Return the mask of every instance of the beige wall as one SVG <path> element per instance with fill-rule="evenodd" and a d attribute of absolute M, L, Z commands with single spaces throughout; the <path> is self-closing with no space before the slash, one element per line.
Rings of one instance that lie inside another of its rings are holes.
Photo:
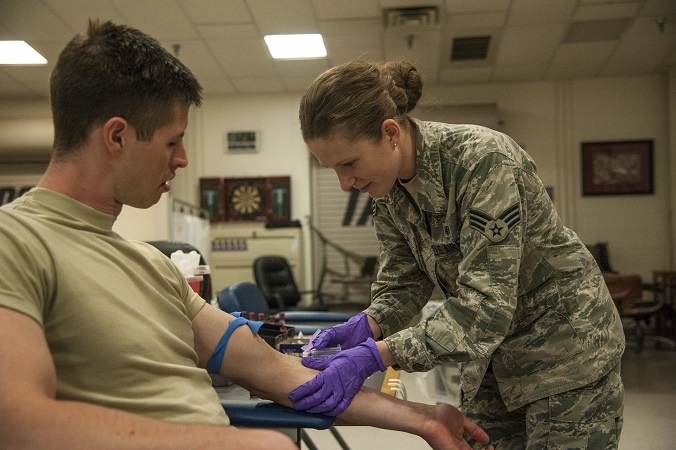
<path fill-rule="evenodd" d="M 670 214 L 675 198 L 671 175 L 676 159 L 671 157 L 676 130 L 676 74 L 669 75 L 552 82 L 460 86 L 449 88 L 428 88 L 420 105 L 467 105 L 496 104 L 500 130 L 514 137 L 535 159 L 541 177 L 546 185 L 555 187 L 555 204 L 565 223 L 576 231 L 585 242 L 607 241 L 610 245 L 611 261 L 616 270 L 625 273 L 637 273 L 646 279 L 650 278 L 652 270 L 666 268 L 671 264 L 673 224 Z M 193 111 L 186 139 L 191 164 L 177 176 L 172 186 L 172 196 L 194 203 L 199 201 L 198 182 L 200 177 L 217 177 L 290 175 L 292 180 L 292 211 L 294 219 L 304 220 L 310 212 L 310 164 L 308 152 L 300 136 L 297 114 L 299 95 L 208 97 L 200 110 Z M 655 190 L 654 195 L 581 197 L 581 141 L 650 139 L 654 140 Z M 238 130 L 255 130 L 260 132 L 260 152 L 252 154 L 228 154 L 223 148 L 223 133 Z M 0 101 L 2 116 L 10 115 Z M 310 245 L 303 245 L 309 261 Z M 166 209 L 156 213 L 166 215 Z"/>

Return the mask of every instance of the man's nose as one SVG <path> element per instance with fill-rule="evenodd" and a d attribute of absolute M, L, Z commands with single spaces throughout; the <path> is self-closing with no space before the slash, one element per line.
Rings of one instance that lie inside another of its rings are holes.
<path fill-rule="evenodd" d="M 174 157 L 174 162 L 176 166 L 184 168 L 188 165 L 187 150 L 186 152 L 185 146 L 181 144 L 181 145 L 177 146 L 175 150 Z"/>

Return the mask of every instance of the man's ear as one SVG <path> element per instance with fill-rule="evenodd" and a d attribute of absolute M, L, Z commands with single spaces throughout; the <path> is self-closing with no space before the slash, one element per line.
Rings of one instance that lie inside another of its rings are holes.
<path fill-rule="evenodd" d="M 127 121 L 123 118 L 115 116 L 106 121 L 102 128 L 102 135 L 105 146 L 110 153 L 114 155 L 117 155 L 122 152 L 125 147 L 128 143 L 129 133 L 134 131 Z"/>
<path fill-rule="evenodd" d="M 397 144 L 400 138 L 400 134 L 401 130 L 399 124 L 393 119 L 385 119 L 381 125 L 381 129 L 384 137 L 386 137 L 392 145 Z"/>

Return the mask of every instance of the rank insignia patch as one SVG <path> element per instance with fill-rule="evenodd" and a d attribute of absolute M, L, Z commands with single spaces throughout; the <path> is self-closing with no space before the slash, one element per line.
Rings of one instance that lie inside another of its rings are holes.
<path fill-rule="evenodd" d="M 493 242 L 500 242 L 506 237 L 514 226 L 520 222 L 519 204 L 515 203 L 496 218 L 491 217 L 487 214 L 475 209 L 470 209 L 470 223 L 471 227 L 481 232 Z"/>

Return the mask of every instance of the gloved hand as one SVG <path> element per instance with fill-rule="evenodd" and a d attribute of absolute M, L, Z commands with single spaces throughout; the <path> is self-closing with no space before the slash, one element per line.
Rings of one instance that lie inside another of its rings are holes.
<path fill-rule="evenodd" d="M 369 337 L 366 341 L 349 350 L 341 351 L 333 356 L 322 358 L 314 358 L 308 357 L 303 359 L 303 365 L 314 369 L 321 370 L 313 379 L 291 391 L 287 398 L 294 404 L 294 409 L 335 416 L 341 414 L 348 406 L 367 378 L 374 373 L 386 369 L 373 339 Z"/>
<path fill-rule="evenodd" d="M 374 338 L 373 333 L 368 323 L 368 317 L 364 312 L 360 312 L 344 323 L 330 327 L 320 333 L 313 341 L 313 348 L 318 349 L 323 349 L 329 347 L 333 347 L 340 344 L 342 350 L 350 349 L 365 341 L 369 338 Z"/>

